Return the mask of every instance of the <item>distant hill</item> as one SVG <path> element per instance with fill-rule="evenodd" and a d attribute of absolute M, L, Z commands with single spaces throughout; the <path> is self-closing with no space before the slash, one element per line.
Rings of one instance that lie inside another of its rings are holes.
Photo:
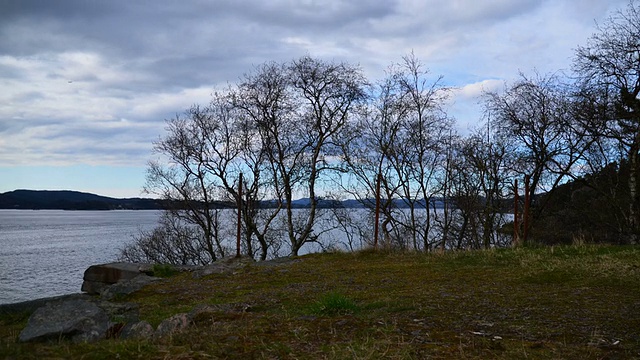
<path fill-rule="evenodd" d="M 140 210 L 163 209 L 162 202 L 156 199 L 140 198 L 123 198 L 125 199 L 112 198 L 88 193 L 73 191 L 23 190 L 16 190 L 0 194 L 0 209 L 50 209 L 73 210 L 105 210 L 128 209 Z"/>
<path fill-rule="evenodd" d="M 72 210 L 116 210 L 121 209 L 142 210 L 165 209 L 167 204 L 164 200 L 145 198 L 112 198 L 89 193 L 65 190 L 16 190 L 0 194 L 0 209 L 49 209 Z M 351 199 L 341 201 L 325 199 L 319 199 L 318 208 L 365 208 L 364 204 L 360 201 Z M 293 201 L 293 208 L 308 208 L 310 203 L 309 198 L 303 198 Z M 408 208 L 407 204 L 400 198 L 393 201 L 395 208 Z M 234 208 L 236 204 L 223 202 L 216 202 L 217 208 Z M 266 208 L 277 206 L 274 201 L 264 200 L 261 205 Z M 442 207 L 442 200 L 436 198 L 430 206 Z M 375 203 L 374 199 L 363 200 L 368 206 L 373 207 Z M 426 201 L 418 201 L 417 206 L 421 207 L 425 206 Z M 179 202 L 172 205 L 179 207 Z"/>

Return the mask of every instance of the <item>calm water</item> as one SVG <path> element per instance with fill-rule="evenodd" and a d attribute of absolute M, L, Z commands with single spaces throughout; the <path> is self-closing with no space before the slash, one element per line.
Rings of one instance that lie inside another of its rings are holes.
<path fill-rule="evenodd" d="M 76 211 L 48 210 L 33 211 L 27 210 L 0 210 L 0 303 L 10 303 L 46 297 L 80 292 L 84 271 L 91 265 L 115 261 L 121 248 L 142 230 L 149 230 L 156 226 L 160 211 Z"/>

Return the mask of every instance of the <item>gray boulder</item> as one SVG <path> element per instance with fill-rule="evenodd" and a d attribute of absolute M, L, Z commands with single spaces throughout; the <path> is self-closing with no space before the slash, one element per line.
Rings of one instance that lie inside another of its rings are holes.
<path fill-rule="evenodd" d="M 112 325 L 106 312 L 91 301 L 79 299 L 70 299 L 72 300 L 50 302 L 35 311 L 29 319 L 27 325 L 24 330 L 20 333 L 19 338 L 20 342 L 37 342 L 64 339 L 69 339 L 74 342 L 91 342 L 106 338 L 107 331 Z"/>

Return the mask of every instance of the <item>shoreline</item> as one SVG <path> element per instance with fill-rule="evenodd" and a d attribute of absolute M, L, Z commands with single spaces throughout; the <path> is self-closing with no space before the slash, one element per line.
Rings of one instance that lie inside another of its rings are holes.
<path fill-rule="evenodd" d="M 33 312 L 38 308 L 44 306 L 47 302 L 54 301 L 74 299 L 90 299 L 96 297 L 85 292 L 77 292 L 40 298 L 12 303 L 0 304 L 0 315 L 21 312 Z M 180 271 L 187 271 L 191 272 L 197 270 L 203 270 L 209 268 L 219 271 L 224 271 L 235 267 L 234 264 L 239 260 L 234 256 L 221 259 L 214 263 L 203 266 L 173 265 L 174 268 Z M 299 258 L 294 258 L 287 256 L 262 261 L 258 261 L 252 260 L 252 264 L 256 266 L 277 266 L 299 261 Z M 151 266 L 150 264 L 136 264 L 143 265 Z M 247 256 L 240 259 L 247 259 Z"/>
<path fill-rule="evenodd" d="M 47 302 L 54 301 L 72 299 L 79 298 L 77 299 L 88 298 L 92 296 L 85 293 L 75 293 L 55 296 L 51 297 L 40 298 L 32 300 L 23 301 L 14 303 L 0 304 L 0 314 L 6 314 L 24 312 L 33 312 L 38 308 L 44 306 Z"/>

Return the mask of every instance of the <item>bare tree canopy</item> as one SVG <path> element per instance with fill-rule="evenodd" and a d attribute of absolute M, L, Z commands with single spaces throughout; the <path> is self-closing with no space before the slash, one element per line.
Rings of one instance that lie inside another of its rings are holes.
<path fill-rule="evenodd" d="M 487 248 L 510 245 L 512 234 L 517 240 L 520 222 L 511 215 L 519 211 L 517 180 L 526 179 L 532 215 L 527 214 L 525 231 L 533 230 L 533 241 L 549 243 L 575 241 L 592 232 L 605 241 L 623 243 L 637 241 L 640 231 L 640 10 L 634 1 L 611 16 L 576 53 L 573 77 L 562 72 L 527 75 L 522 73 L 501 91 L 483 93 L 485 113 L 478 116 L 480 126 L 462 134 L 457 131 L 454 119 L 446 112 L 455 89 L 446 86 L 442 76 L 434 76 L 412 52 L 390 67 L 382 80 L 370 83 L 359 66 L 305 56 L 288 62 L 270 62 L 257 66 L 228 88 L 213 95 L 209 105 L 196 105 L 167 122 L 166 134 L 153 145 L 159 158 L 149 163 L 145 190 L 166 200 L 171 205 L 158 230 L 142 235 L 135 246 L 126 249 L 127 256 L 162 261 L 208 263 L 233 253 L 231 237 L 238 236 L 244 255 L 263 260 L 271 256 L 300 254 L 305 247 L 328 248 L 335 246 L 349 249 L 378 243 L 373 230 L 379 227 L 383 246 L 414 251 Z M 357 210 L 341 209 L 344 198 Z"/>

